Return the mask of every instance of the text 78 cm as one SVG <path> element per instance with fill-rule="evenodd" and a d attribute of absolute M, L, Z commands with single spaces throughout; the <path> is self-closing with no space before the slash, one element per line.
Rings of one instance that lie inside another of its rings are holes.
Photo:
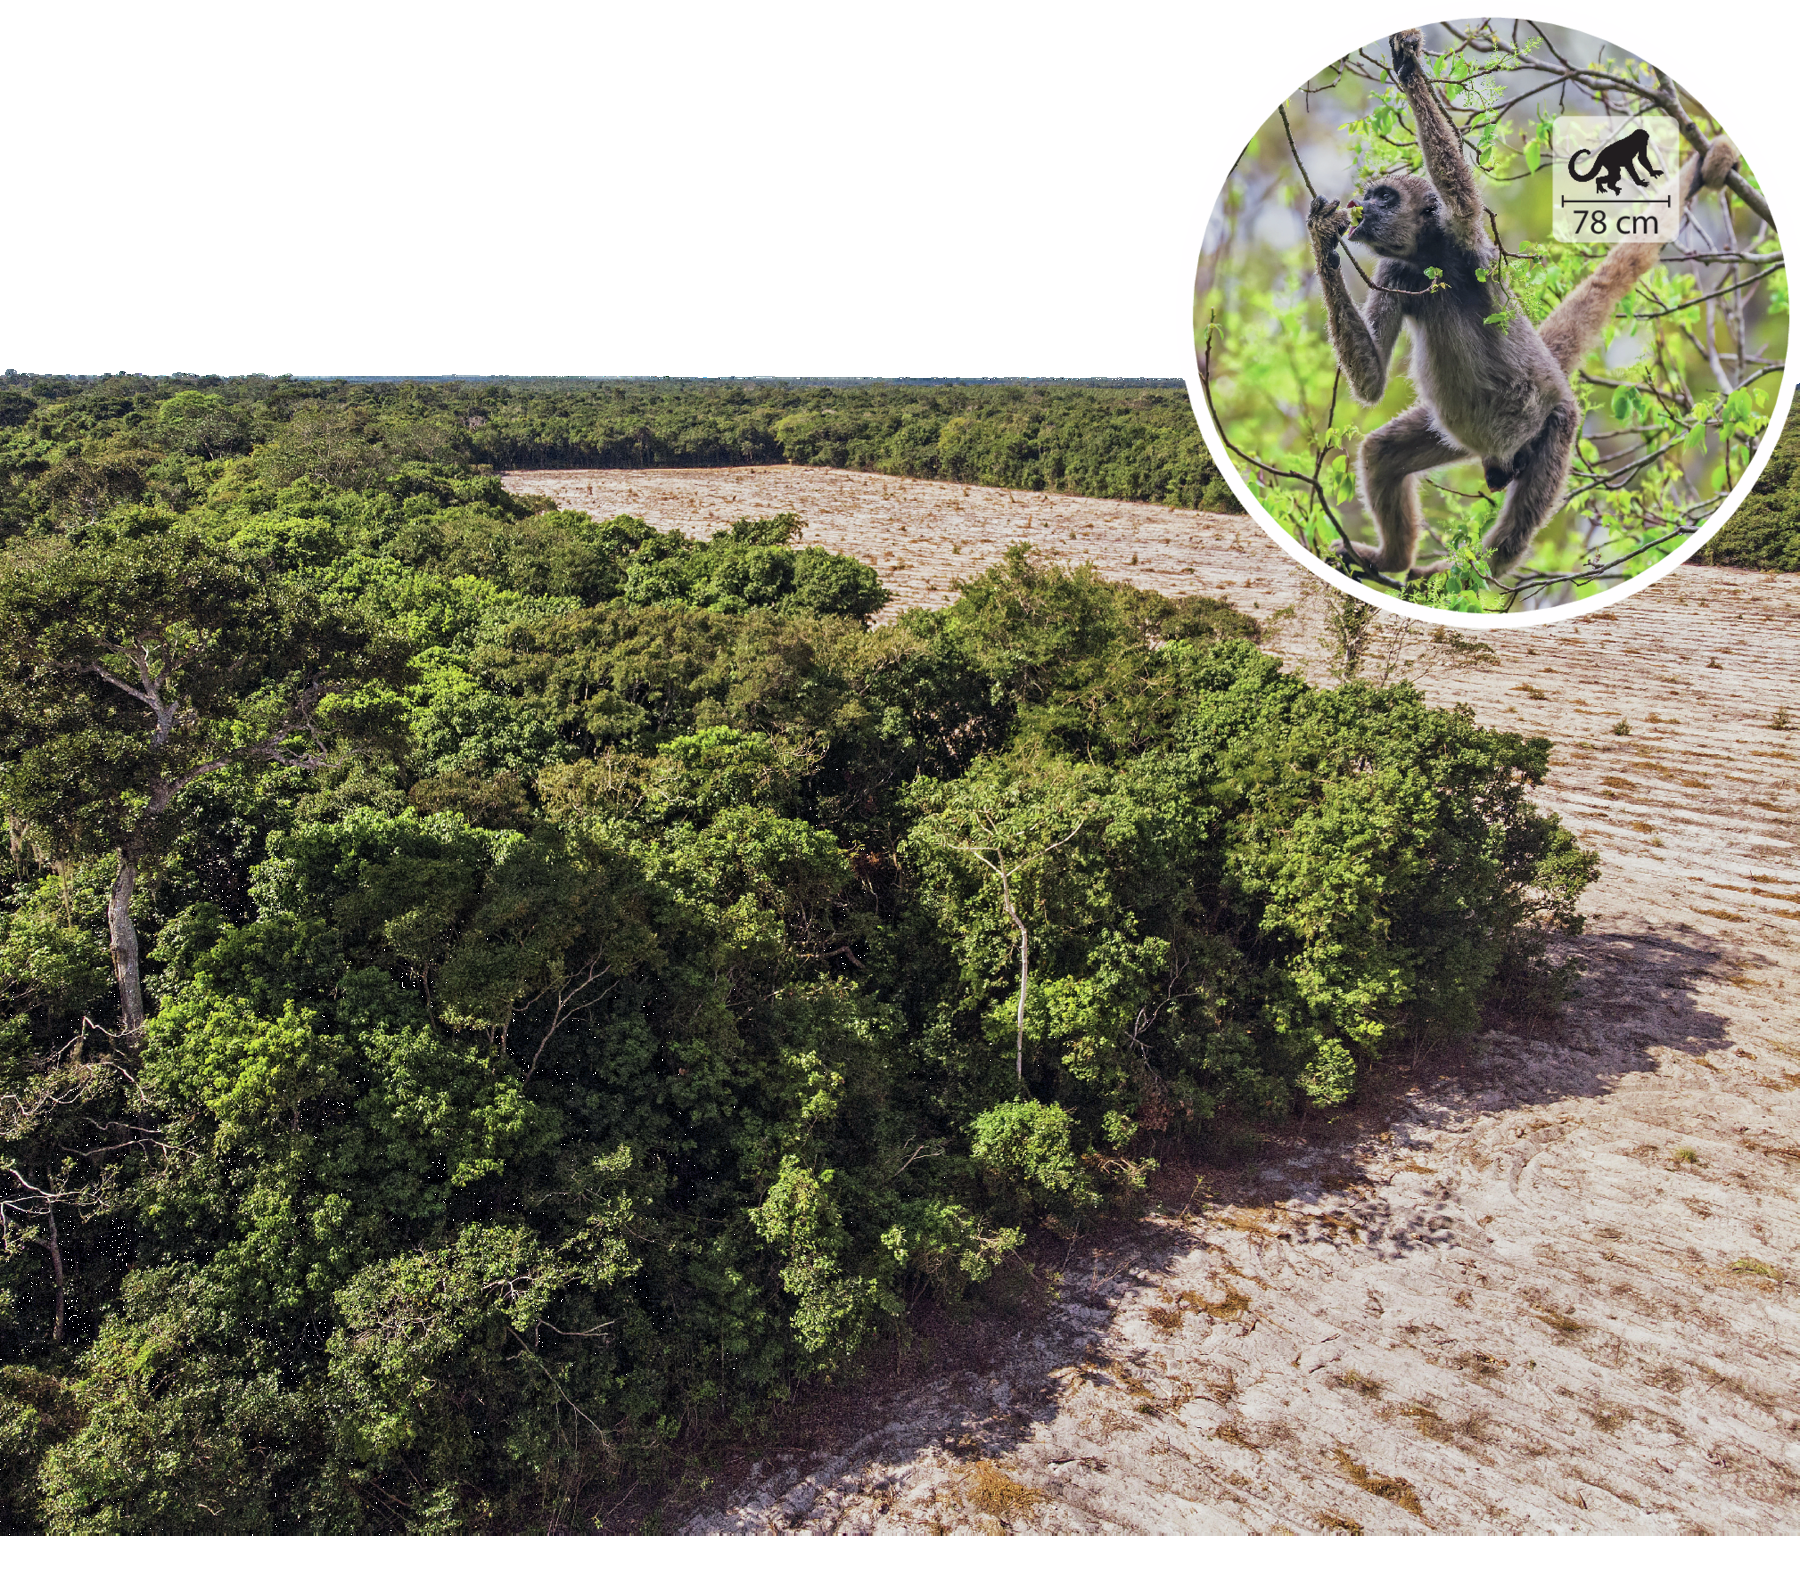
<path fill-rule="evenodd" d="M 1645 214 L 1621 214 L 1613 224 L 1614 233 L 1659 235 L 1657 216 Z M 1577 219 L 1576 234 L 1598 235 L 1607 232 L 1609 215 L 1605 210 L 1574 209 Z"/>

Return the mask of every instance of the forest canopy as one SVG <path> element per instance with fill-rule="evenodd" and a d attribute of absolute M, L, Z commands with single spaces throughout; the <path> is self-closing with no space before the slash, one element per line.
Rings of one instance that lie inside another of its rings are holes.
<path fill-rule="evenodd" d="M 1791 406 L 1787 423 L 1748 496 L 1699 555 L 1702 562 L 1724 566 L 1791 573 L 1800 572 L 1800 420 Z"/>
<path fill-rule="evenodd" d="M 1068 1234 L 1139 1195 L 1158 1158 L 1219 1124 L 1343 1106 L 1381 1056 L 1471 1030 L 1488 1004 L 1556 998 L 1546 938 L 1571 929 L 1597 862 L 1528 797 L 1547 769 L 1548 741 L 1485 729 L 1404 686 L 1313 688 L 1258 649 L 1256 623 L 1219 600 L 1166 598 L 1015 550 L 942 609 L 875 623 L 886 599 L 872 569 L 809 547 L 792 517 L 743 520 L 705 542 L 507 492 L 475 445 L 512 407 L 488 391 L 212 380 L 33 380 L 0 402 L 0 800 L 10 837 L 0 881 L 0 1529 L 67 1532 L 592 1531 L 625 1475 L 710 1427 L 745 1425 L 798 1384 L 842 1374 L 925 1297 L 954 1302 L 1016 1262 L 1036 1232 Z"/>
<path fill-rule="evenodd" d="M 58 500 L 110 497 L 160 480 L 138 474 L 158 455 L 164 477 L 173 480 L 172 456 L 210 460 L 267 444 L 261 471 L 276 482 L 306 477 L 338 486 L 365 486 L 409 458 L 489 466 L 498 469 L 681 467 L 793 463 L 1241 513 L 1207 453 L 1179 381 L 1059 382 L 800 382 L 677 379 L 313 380 L 258 378 L 41 378 L 9 372 L 0 388 L 0 451 L 13 481 L 35 478 Z M 46 476 L 70 444 L 99 430 L 109 434 L 101 455 Z"/>

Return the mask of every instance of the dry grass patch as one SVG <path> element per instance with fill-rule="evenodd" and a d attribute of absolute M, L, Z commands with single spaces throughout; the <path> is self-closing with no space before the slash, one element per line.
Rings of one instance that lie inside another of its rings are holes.
<path fill-rule="evenodd" d="M 1552 1310 L 1540 1308 L 1532 1309 L 1535 1316 L 1553 1330 L 1564 1336 L 1571 1336 L 1581 1333 L 1585 1327 L 1569 1315 Z"/>
<path fill-rule="evenodd" d="M 1018 1481 L 991 1460 L 983 1459 L 972 1464 L 960 1476 L 960 1489 L 965 1504 L 976 1513 L 990 1516 L 1003 1522 L 1009 1522 L 1027 1513 L 1046 1497 L 1041 1491 Z"/>
<path fill-rule="evenodd" d="M 1228 1419 L 1215 1430 L 1214 1437 L 1226 1443 L 1233 1444 L 1259 1454 L 1262 1447 L 1247 1436 L 1235 1421 Z"/>
<path fill-rule="evenodd" d="M 1467 1373 L 1478 1382 L 1496 1381 L 1510 1365 L 1509 1361 L 1478 1350 L 1473 1350 L 1459 1355 L 1451 1361 L 1453 1366 Z"/>
<path fill-rule="evenodd" d="M 1136 1397 L 1150 1397 L 1155 1393 L 1149 1384 L 1125 1367 L 1115 1365 L 1109 1371 L 1128 1395 Z"/>
<path fill-rule="evenodd" d="M 1221 1320 L 1231 1320 L 1249 1309 L 1250 1303 L 1248 1295 L 1232 1289 L 1222 1298 L 1216 1301 L 1208 1301 L 1199 1292 L 1187 1291 L 1180 1293 L 1176 1300 L 1178 1304 Z"/>
<path fill-rule="evenodd" d="M 1388 1477 L 1373 1473 L 1352 1458 L 1347 1451 L 1340 1448 L 1334 1452 L 1347 1478 L 1358 1487 L 1401 1507 L 1424 1521 L 1424 1513 L 1415 1489 L 1407 1480 L 1399 1477 Z"/>
<path fill-rule="evenodd" d="M 1424 1403 L 1413 1403 L 1400 1408 L 1401 1415 L 1411 1419 L 1419 1433 L 1430 1439 L 1441 1442 L 1450 1438 L 1454 1432 L 1451 1425 L 1444 1420 L 1432 1406 Z"/>
<path fill-rule="evenodd" d="M 1230 1369 L 1209 1369 L 1206 1376 L 1199 1382 L 1216 1404 L 1226 1405 L 1236 1398 L 1239 1390 L 1235 1374 Z"/>

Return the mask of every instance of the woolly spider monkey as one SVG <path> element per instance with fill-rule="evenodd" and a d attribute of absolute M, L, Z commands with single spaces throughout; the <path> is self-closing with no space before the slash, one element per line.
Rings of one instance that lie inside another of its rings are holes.
<path fill-rule="evenodd" d="M 1489 279 L 1500 252 L 1482 233 L 1484 206 L 1457 135 L 1420 64 L 1421 32 L 1412 28 L 1389 37 L 1394 73 L 1413 111 L 1427 178 L 1395 174 L 1374 181 L 1360 198 L 1361 222 L 1316 196 L 1307 218 L 1337 360 L 1358 402 L 1371 405 L 1382 397 L 1399 329 L 1410 327 L 1411 375 L 1419 402 L 1365 438 L 1358 458 L 1363 499 L 1379 530 L 1379 547 L 1336 543 L 1337 554 L 1364 569 L 1403 576 L 1429 576 L 1439 565 L 1414 566 L 1421 523 L 1416 475 L 1472 457 L 1482 461 L 1489 490 L 1507 489 L 1498 518 L 1484 540 L 1495 579 L 1517 566 L 1562 500 L 1582 419 L 1567 376 L 1594 343 L 1614 306 L 1657 261 L 1660 242 L 1617 245 L 1537 329 L 1518 312 L 1499 324 L 1483 321 L 1505 305 Z M 1358 310 L 1341 277 L 1338 245 L 1343 239 L 1364 243 L 1381 258 L 1365 308 Z M 1682 186 L 1721 186 L 1737 155 L 1722 137 L 1681 171 Z M 1441 269 L 1441 289 L 1434 290 L 1425 268 Z"/>

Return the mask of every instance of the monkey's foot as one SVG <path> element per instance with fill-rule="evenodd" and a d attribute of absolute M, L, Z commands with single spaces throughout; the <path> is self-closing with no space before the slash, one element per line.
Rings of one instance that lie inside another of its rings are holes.
<path fill-rule="evenodd" d="M 1377 573 L 1392 573 L 1393 571 L 1384 570 L 1380 562 L 1380 548 L 1358 543 L 1347 543 L 1340 540 L 1332 544 L 1332 553 L 1352 570 L 1362 570 Z"/>

